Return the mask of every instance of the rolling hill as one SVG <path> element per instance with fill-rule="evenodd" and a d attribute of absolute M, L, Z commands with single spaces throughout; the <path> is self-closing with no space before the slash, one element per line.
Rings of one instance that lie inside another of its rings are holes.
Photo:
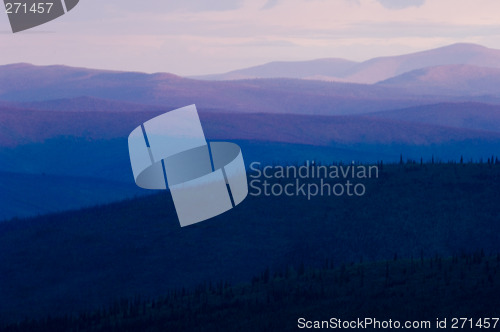
<path fill-rule="evenodd" d="M 13 108 L 0 108 L 0 146 L 5 147 L 13 147 L 30 143 L 43 142 L 48 139 L 58 137 L 70 137 L 83 138 L 91 140 L 102 139 L 110 139 L 118 137 L 127 137 L 134 128 L 155 115 L 161 114 L 163 112 L 67 112 L 42 111 L 34 110 L 25 110 Z"/>
<path fill-rule="evenodd" d="M 0 203 L 0 222 L 12 218 L 23 218 L 92 206 L 108 203 L 147 194 L 148 192 L 140 189 L 131 181 L 127 183 L 98 178 L 44 174 L 14 173 L 0 172 L 0 189 L 2 196 Z"/>
<path fill-rule="evenodd" d="M 455 123 L 460 127 L 466 119 L 453 118 L 450 107 L 433 124 L 422 121 L 411 122 L 419 114 L 431 117 L 440 106 L 414 108 L 407 110 L 376 113 L 365 116 L 330 116 L 279 114 L 240 114 L 205 111 L 200 108 L 200 115 L 207 138 L 214 140 L 241 140 L 301 144 L 315 146 L 330 146 L 336 144 L 350 145 L 355 144 L 396 144 L 421 145 L 442 144 L 452 141 L 483 140 L 493 142 L 500 141 L 500 135 L 494 127 L 486 124 L 488 118 L 497 116 L 496 107 L 479 104 L 463 104 L 465 108 L 475 105 L 490 110 L 489 114 L 478 112 L 478 123 L 484 123 L 483 127 L 474 127 L 472 121 L 468 128 L 453 128 Z M 58 112 L 12 109 L 0 109 L 1 130 L 0 137 L 0 147 L 12 147 L 34 143 L 42 143 L 47 140 L 66 136 L 91 140 L 105 140 L 128 137 L 128 134 L 140 124 L 163 112 Z M 406 117 L 407 113 L 412 113 L 414 118 Z M 420 108 L 426 112 L 419 112 Z"/>
<path fill-rule="evenodd" d="M 192 77 L 205 80 L 236 80 L 262 78 L 293 78 L 298 79 L 311 78 L 320 76 L 329 77 L 342 77 L 348 73 L 354 67 L 358 64 L 357 62 L 341 59 L 329 58 L 331 59 L 321 59 L 306 61 L 279 61 L 266 64 L 229 72 L 225 74 L 218 74 Z"/>
<path fill-rule="evenodd" d="M 486 159 L 500 149 L 500 133 L 495 127 L 497 114 L 495 106 L 479 104 L 462 104 L 461 118 L 456 115 L 455 103 L 434 106 L 356 116 L 314 116 L 283 114 L 238 114 L 200 109 L 200 116 L 207 139 L 236 141 L 242 147 L 247 165 L 254 161 L 266 163 L 279 162 L 294 162 L 298 160 L 341 161 L 349 162 L 353 160 L 366 162 L 387 161 L 397 161 L 402 153 L 406 158 L 430 160 L 433 155 L 444 160 L 458 160 L 462 155 L 467 159 Z M 62 112 L 13 109 L 0 109 L 0 171 L 17 173 L 42 174 L 98 178 L 128 183 L 132 181 L 127 141 L 128 134 L 141 123 L 163 112 L 108 112 L 102 111 L 88 112 Z"/>
<path fill-rule="evenodd" d="M 496 105 L 490 105 L 486 104 L 465 102 L 466 103 L 446 103 L 407 108 L 408 109 L 386 111 L 366 114 L 377 119 L 384 119 L 409 122 L 468 129 L 479 130 L 483 130 L 495 132 L 500 132 L 500 107 Z"/>
<path fill-rule="evenodd" d="M 270 114 L 236 114 L 199 110 L 207 140 L 233 140 L 241 146 L 247 166 L 254 162 L 269 164 L 274 162 L 293 163 L 299 160 L 376 162 L 382 160 L 386 162 L 397 161 L 403 153 L 405 159 L 428 160 L 434 157 L 443 160 L 459 160 L 462 156 L 468 160 L 486 159 L 500 150 L 500 132 L 496 126 L 500 123 L 497 107 L 480 104 L 445 104 L 428 107 L 385 112 L 360 116 L 317 116 Z M 130 166 L 127 141 L 128 134 L 141 123 L 163 112 L 107 112 L 103 111 L 69 112 L 11 109 L 2 109 L 0 113 L 0 188 L 5 195 L 0 204 L 0 220 L 16 216 L 26 216 L 108 202 L 112 199 L 122 199 L 136 193 L 148 193 L 135 187 Z"/>
<path fill-rule="evenodd" d="M 451 97 L 427 96 L 417 96 L 398 88 L 372 85 L 353 84 L 292 79 L 269 79 L 234 81 L 203 81 L 183 78 L 169 74 L 151 74 L 101 71 L 89 69 L 60 66 L 34 66 L 26 64 L 0 66 L 0 100 L 6 102 L 23 103 L 17 107 L 39 108 L 46 109 L 53 105 L 60 109 L 58 100 L 87 97 L 119 101 L 129 103 L 151 105 L 158 107 L 179 107 L 195 103 L 201 108 L 230 110 L 234 112 L 312 114 L 333 115 L 363 113 L 421 105 L 423 103 L 433 103 L 449 101 Z M 82 102 L 92 109 L 97 108 L 89 99 L 85 100 L 78 99 L 73 103 Z M 66 106 L 74 109 L 76 107 L 66 100 Z M 137 109 L 137 105 L 127 105 L 132 109 Z"/>
<path fill-rule="evenodd" d="M 45 100 L 33 102 L 15 102 L 6 103 L 9 107 L 35 110 L 69 112 L 103 112 L 114 113 L 121 112 L 125 113 L 136 112 L 166 112 L 175 108 L 174 107 L 162 106 L 158 106 L 128 102 L 99 98 L 84 96 L 80 97 L 56 99 L 52 100 Z"/>
<path fill-rule="evenodd" d="M 323 266 L 327 260 L 338 266 L 352 262 L 371 262 L 398 258 L 450 256 L 482 249 L 488 255 L 500 251 L 498 239 L 500 206 L 497 191 L 500 179 L 499 165 L 483 164 L 420 164 L 390 165 L 385 164 L 379 178 L 365 181 L 366 196 L 351 198 L 322 196 L 309 200 L 302 196 L 250 196 L 235 209 L 205 222 L 180 229 L 172 201 L 166 193 L 149 196 L 103 206 L 21 220 L 0 223 L 0 322 L 72 314 L 110 307 L 120 299 L 138 296 L 144 299 L 154 298 L 173 289 L 193 288 L 200 284 L 223 281 L 233 284 L 245 282 L 265 270 L 278 271 L 303 263 L 313 268 Z M 448 288 L 461 294 L 460 284 Z M 460 277 L 460 269 L 447 274 Z M 435 295 L 435 288 L 430 287 L 427 296 Z M 445 284 L 445 279 L 440 279 L 439 285 Z"/>
<path fill-rule="evenodd" d="M 375 162 L 381 160 L 388 162 L 399 160 L 401 153 L 405 158 L 429 160 L 434 156 L 443 160 L 458 160 L 462 155 L 468 160 L 486 159 L 500 149 L 500 136 L 497 106 L 478 103 L 455 103 L 459 99 L 482 99 L 481 93 L 488 93 L 490 99 L 497 96 L 498 69 L 464 65 L 440 66 L 414 71 L 374 85 L 328 82 L 294 79 L 261 79 L 217 82 L 188 79 L 169 74 L 150 74 L 108 71 L 60 66 L 34 66 L 27 64 L 0 66 L 0 173 L 5 180 L 13 173 L 44 183 L 42 175 L 105 180 L 118 189 L 118 183 L 132 186 L 126 137 L 139 124 L 161 113 L 193 102 L 197 103 L 208 140 L 234 140 L 242 146 L 247 165 L 253 161 L 290 163 L 299 160 Z M 18 194 L 4 201 L 4 217 L 31 215 L 45 210 L 30 208 L 15 201 Z M 445 53 L 463 51 L 475 60 L 471 54 L 481 53 L 485 57 L 477 56 L 488 64 L 486 55 L 494 57 L 494 52 L 468 45 L 456 45 L 439 51 Z M 46 211 L 61 210 L 55 195 L 34 195 L 32 201 L 33 206 L 48 205 Z M 327 62 L 339 70 L 343 65 L 354 66 L 359 64 L 325 60 L 314 63 L 319 71 Z M 68 203 L 67 209 L 90 203 L 75 189 L 75 205 Z M 3 191 L 16 192 L 18 186 L 12 181 L 4 181 Z M 109 202 L 108 197 L 120 199 L 128 195 L 117 196 L 113 193 L 91 203 Z M 81 183 L 75 180 L 75 188 L 83 188 Z M 280 70 L 288 70 L 290 64 L 284 64 Z M 301 69 L 306 71 L 309 63 L 303 63 Z M 101 190 L 108 194 L 109 186 Z M 428 56 L 420 54 L 417 59 Z"/>
<path fill-rule="evenodd" d="M 405 56 L 379 58 L 360 63 L 329 59 L 300 63 L 276 63 L 233 73 L 233 77 L 282 75 L 286 77 L 229 81 L 203 81 L 166 74 L 149 74 L 23 64 L 0 66 L 0 220 L 16 216 L 21 218 L 0 222 L 0 324 L 36 318 L 94 312 L 102 318 L 109 314 L 117 325 L 121 318 L 132 324 L 168 317 L 172 329 L 199 321 L 192 318 L 205 310 L 229 319 L 228 307 L 243 308 L 255 313 L 269 304 L 271 318 L 291 301 L 282 294 L 291 294 L 313 314 L 322 305 L 325 314 L 333 298 L 338 308 L 365 309 L 370 313 L 420 311 L 430 315 L 431 309 L 445 308 L 438 313 L 470 314 L 496 300 L 498 258 L 484 256 L 498 253 L 500 167 L 496 157 L 500 149 L 500 105 L 456 101 L 499 97 L 500 52 L 475 45 L 461 44 Z M 240 144 L 246 165 L 252 162 L 290 164 L 313 160 L 323 163 L 361 161 L 380 165 L 380 178 L 366 181 L 367 195 L 360 197 L 296 197 L 250 196 L 236 208 L 208 221 L 180 230 L 170 194 L 139 190 L 133 183 L 126 136 L 139 124 L 170 109 L 196 103 L 207 139 L 230 141 Z M 222 281 L 222 297 L 210 297 L 211 304 L 184 291 Z M 298 79 L 338 75 L 355 82 L 378 83 L 373 85 Z M 155 312 L 151 299 L 163 294 L 168 298 L 168 314 Z M 291 284 L 280 283 L 279 270 L 287 274 L 291 265 L 301 273 L 291 272 Z M 113 305 L 134 297 L 144 299 L 127 306 Z M 341 267 L 317 272 L 327 261 Z M 107 329 L 108 325 L 96 318 L 98 328 Z M 224 286 L 248 282 L 254 277 L 253 285 Z M 399 256 L 408 260 L 388 266 Z M 231 291 L 245 293 L 237 301 Z M 300 314 L 298 305 L 287 314 Z M 84 314 L 79 329 L 91 316 Z M 473 256 L 460 255 L 465 252 L 482 252 Z M 420 257 L 418 272 L 413 258 Z M 404 306 L 413 299 L 415 307 Z M 453 256 L 453 262 L 439 259 Z M 470 159 L 485 161 L 475 165 Z"/>
<path fill-rule="evenodd" d="M 224 74 L 201 76 L 196 78 L 212 80 L 225 80 L 280 77 L 327 80 L 332 81 L 371 84 L 391 78 L 414 70 L 443 65 L 469 65 L 496 68 L 500 68 L 500 50 L 490 49 L 479 45 L 460 43 L 420 52 L 403 55 L 374 58 L 360 63 L 353 62 L 341 59 L 323 59 L 311 61 L 293 62 L 275 62 L 263 65 L 234 71 Z"/>
<path fill-rule="evenodd" d="M 104 309 L 81 313 L 72 317 L 64 316 L 25 321 L 7 326 L 7 332 L 48 331 L 62 329 L 94 332 L 116 330 L 139 330 L 144 332 L 175 331 L 194 331 L 203 326 L 203 331 L 245 331 L 268 330 L 293 331 L 317 324 L 323 328 L 345 328 L 360 318 L 362 328 L 375 329 L 387 325 L 406 327 L 406 322 L 411 322 L 414 329 L 420 328 L 430 331 L 440 331 L 445 328 L 426 318 L 437 316 L 441 324 L 446 318 L 446 326 L 459 328 L 463 322 L 455 317 L 494 317 L 500 300 L 496 295 L 500 290 L 497 270 L 500 265 L 500 255 L 487 255 L 479 251 L 446 257 L 437 256 L 433 258 L 403 259 L 372 263 L 360 263 L 336 266 L 332 261 L 326 261 L 321 268 L 312 268 L 300 264 L 277 271 L 265 270 L 252 278 L 252 282 L 234 285 L 221 281 L 217 283 L 205 283 L 192 288 L 176 289 L 151 299 L 136 298 L 125 298 Z M 464 326 L 499 326 L 495 318 L 478 318 L 465 322 Z M 387 322 L 386 317 L 391 317 L 392 323 Z"/>
<path fill-rule="evenodd" d="M 471 44 L 456 44 L 431 50 L 404 55 L 371 59 L 361 64 L 357 67 L 355 72 L 347 77 L 347 81 L 358 83 L 366 83 L 371 84 L 415 70 L 430 67 L 445 65 L 469 65 L 496 68 L 500 68 L 500 50 L 490 49 L 479 45 Z"/>
<path fill-rule="evenodd" d="M 500 69 L 474 66 L 468 65 L 447 65 L 420 69 L 403 74 L 378 83 L 376 84 L 382 86 L 403 88 L 412 93 L 419 95 L 451 95 L 458 96 L 462 95 L 469 96 L 479 96 L 490 95 L 500 97 Z"/>

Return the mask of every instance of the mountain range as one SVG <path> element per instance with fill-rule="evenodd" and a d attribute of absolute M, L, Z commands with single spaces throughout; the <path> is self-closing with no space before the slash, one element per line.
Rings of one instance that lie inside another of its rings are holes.
<path fill-rule="evenodd" d="M 233 139 L 300 144 L 315 146 L 329 146 L 334 143 L 343 144 L 367 143 L 374 144 L 392 144 L 396 143 L 418 145 L 438 144 L 448 141 L 458 141 L 472 138 L 493 140 L 500 139 L 500 106 L 477 103 L 443 103 L 360 115 L 342 116 L 333 116 L 286 114 L 246 113 L 238 114 L 200 109 L 200 115 L 206 136 L 213 140 Z M 164 112 L 161 111 L 123 112 L 74 111 L 70 112 L 55 112 L 40 110 L 8 109 L 0 108 L 0 147 L 14 147 L 35 143 L 43 143 L 48 140 L 60 137 L 72 137 L 86 139 L 91 141 L 124 138 L 139 124 Z"/>
<path fill-rule="evenodd" d="M 238 80 L 212 81 L 181 77 L 166 73 L 152 74 L 79 68 L 64 66 L 36 66 L 29 64 L 0 65 L 0 173 L 26 175 L 25 183 L 41 175 L 70 177 L 76 192 L 86 192 L 85 183 L 103 178 L 102 197 L 127 198 L 135 192 L 123 190 L 124 196 L 118 196 L 104 184 L 116 187 L 117 182 L 133 186 L 126 141 L 127 135 L 140 124 L 155 116 L 181 106 L 196 103 L 208 140 L 236 140 L 243 148 L 247 166 L 253 161 L 290 163 L 314 159 L 320 161 L 399 161 L 401 154 L 405 159 L 428 160 L 434 157 L 441 160 L 486 159 L 500 150 L 500 51 L 471 44 L 458 44 L 403 56 L 377 58 L 361 63 L 339 59 L 327 59 L 294 63 L 274 63 L 238 72 Z M 4 218 L 24 214 L 25 205 L 6 199 Z M 54 206 L 48 211 L 56 211 L 57 204 L 45 204 L 43 197 L 55 197 L 47 192 L 34 200 L 34 206 Z M 14 181 L 3 181 L 3 191 L 19 192 Z M 317 75 L 343 78 L 338 82 L 313 79 Z M 56 180 L 54 191 L 65 192 L 64 181 Z M 32 187 L 32 191 L 44 192 L 41 178 L 39 187 Z M 45 209 L 29 209 L 30 213 L 45 213 Z M 86 202 L 85 198 L 75 195 L 75 201 Z"/>
<path fill-rule="evenodd" d="M 500 68 L 481 67 L 469 65 L 444 65 L 442 66 L 430 67 L 411 71 L 401 75 L 377 83 L 378 86 L 401 88 L 410 93 L 424 95 L 448 95 L 481 96 L 494 95 L 498 96 L 500 83 Z"/>
<path fill-rule="evenodd" d="M 56 105 L 61 99 L 72 104 L 76 103 L 67 99 L 86 97 L 149 105 L 155 108 L 164 107 L 173 108 L 195 103 L 200 108 L 229 110 L 233 112 L 258 113 L 284 113 L 333 115 L 360 113 L 420 105 L 423 97 L 413 95 L 397 88 L 372 85 L 365 85 L 291 79 L 264 79 L 224 82 L 194 80 L 167 74 L 152 74 L 100 71 L 62 66 L 52 66 L 42 67 L 25 64 L 0 66 L 0 100 L 11 106 L 15 103 L 23 103 L 17 107 L 38 107 L 32 103 L 51 101 Z M 446 101 L 449 97 L 430 96 L 424 98 L 428 103 Z M 86 103 L 80 106 L 80 110 L 85 110 Z M 68 105 L 69 108 L 75 109 L 75 105 Z M 47 109 L 46 103 L 42 108 Z"/>
<path fill-rule="evenodd" d="M 361 62 L 355 62 L 337 58 L 295 62 L 272 62 L 267 64 L 233 71 L 223 74 L 199 76 L 195 78 L 213 80 L 231 80 L 280 77 L 287 78 L 317 79 L 321 80 L 369 84 L 378 82 L 418 69 L 445 65 L 469 65 L 483 67 L 500 68 L 500 51 L 474 44 L 460 43 L 439 48 L 405 55 L 380 57 Z"/>
<path fill-rule="evenodd" d="M 397 280 L 384 263 L 376 280 L 394 299 L 418 299 L 422 287 L 417 284 L 409 290 L 405 278 L 426 262 L 435 286 L 423 288 L 434 298 L 444 298 L 441 286 L 446 284 L 453 296 L 448 296 L 449 303 L 462 295 L 464 276 L 473 274 L 469 263 L 499 251 L 497 186 L 500 180 L 500 51 L 467 43 L 407 55 L 374 59 L 361 63 L 338 59 L 327 59 L 297 63 L 274 63 L 207 80 L 185 78 L 166 73 L 144 73 L 24 64 L 0 65 L 0 281 L 0 330 L 3 323 L 53 315 L 69 315 L 88 310 L 126 315 L 134 320 L 130 305 L 103 310 L 123 298 L 143 296 L 147 301 L 165 293 L 177 300 L 178 293 L 169 290 L 223 281 L 238 284 L 265 270 L 261 280 L 282 280 L 277 271 L 294 274 L 288 267 L 304 262 L 314 268 L 335 263 L 339 268 L 332 278 L 344 286 L 349 283 L 342 271 L 354 271 L 353 262 L 407 259 Z M 172 109 L 195 103 L 207 140 L 233 141 L 241 147 L 245 164 L 300 164 L 312 159 L 322 164 L 358 162 L 380 166 L 380 178 L 365 181 L 367 194 L 358 198 L 323 196 L 309 200 L 303 197 L 250 195 L 239 207 L 209 221 L 180 229 L 170 194 L 142 190 L 134 184 L 126 136 L 141 123 Z M 469 290 L 479 297 L 499 278 L 495 275 L 500 259 L 497 255 L 496 265 L 481 264 L 481 275 L 468 281 Z M 358 270 L 348 286 L 361 292 L 370 285 L 363 269 Z M 443 267 L 440 255 L 459 257 L 463 263 L 453 270 Z M 282 293 L 300 300 L 312 291 L 295 287 Z M 221 294 L 230 297 L 229 288 L 220 283 Z M 313 273 L 310 278 L 325 281 L 324 274 Z M 373 292 L 373 301 L 378 303 L 382 293 Z M 479 252 L 473 257 L 464 257 L 463 252 Z M 164 308 L 173 314 L 186 311 L 177 306 L 176 311 Z M 188 299 L 203 305 L 202 297 Z M 462 317 L 472 317 L 475 312 L 466 311 Z M 178 320 L 190 320 L 189 316 L 178 315 Z M 392 291 L 391 285 L 398 285 L 398 294 Z M 272 286 L 272 297 L 280 290 Z M 84 314 L 86 322 L 94 319 Z"/>
<path fill-rule="evenodd" d="M 164 73 L 149 74 L 133 72 L 121 72 L 59 66 L 35 66 L 27 64 L 0 65 L 0 105 L 32 109 L 57 110 L 94 110 L 99 109 L 138 111 L 148 106 L 148 110 L 164 110 L 195 103 L 201 108 L 234 112 L 257 113 L 282 113 L 332 115 L 350 115 L 447 102 L 471 101 L 500 104 L 500 51 L 470 44 L 457 44 L 433 50 L 406 55 L 373 59 L 359 64 L 333 59 L 279 65 L 277 70 L 273 64 L 264 66 L 270 70 L 258 69 L 258 75 L 240 75 L 238 80 L 211 81 L 190 79 Z M 350 80 L 344 77 L 336 82 L 312 79 L 314 75 L 305 75 L 306 72 L 325 74 L 352 71 Z M 113 101 L 123 102 L 118 109 Z"/>

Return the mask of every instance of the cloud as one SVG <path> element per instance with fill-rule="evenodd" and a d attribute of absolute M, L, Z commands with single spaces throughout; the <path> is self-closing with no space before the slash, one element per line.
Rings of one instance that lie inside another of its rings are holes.
<path fill-rule="evenodd" d="M 264 6 L 262 8 L 263 10 L 270 9 L 274 7 L 278 4 L 279 0 L 268 0 Z"/>
<path fill-rule="evenodd" d="M 376 0 L 386 8 L 391 9 L 399 10 L 400 9 L 404 9 L 412 7 L 418 7 L 422 6 L 425 2 L 425 0 Z"/>
<path fill-rule="evenodd" d="M 158 2 L 150 0 L 147 0 L 139 2 L 135 0 L 112 0 L 107 3 L 109 5 L 115 5 L 122 9 L 135 10 L 135 11 L 146 12 L 154 11 L 169 12 L 181 10 L 193 12 L 216 11 L 223 11 L 239 9 L 243 6 L 244 0 L 220 0 L 216 1 L 196 0 L 170 1 L 166 1 Z"/>
<path fill-rule="evenodd" d="M 219 11 L 232 10 L 241 8 L 243 1 L 241 0 L 220 0 L 216 1 L 196 0 L 186 0 L 182 1 L 166 1 L 166 5 L 173 9 L 185 9 L 195 11 Z"/>

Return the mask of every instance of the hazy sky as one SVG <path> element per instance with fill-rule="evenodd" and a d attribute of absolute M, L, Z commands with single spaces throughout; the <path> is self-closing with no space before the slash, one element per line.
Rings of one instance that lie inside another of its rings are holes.
<path fill-rule="evenodd" d="M 277 60 L 305 60 L 329 57 L 340 57 L 355 60 L 364 60 L 376 56 L 400 54 L 432 48 L 458 42 L 470 42 L 500 49 L 500 0 L 216 0 L 212 1 L 202 0 L 82 0 L 74 10 L 57 20 L 23 33 L 11 34 L 6 14 L 0 14 L 0 64 L 27 62 L 38 64 L 63 64 L 88 67 L 151 72 L 170 72 L 181 75 L 218 73 Z"/>

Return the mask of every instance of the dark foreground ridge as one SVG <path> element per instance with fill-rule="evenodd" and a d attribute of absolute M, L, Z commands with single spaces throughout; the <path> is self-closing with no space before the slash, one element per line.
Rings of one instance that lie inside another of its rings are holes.
<path fill-rule="evenodd" d="M 232 286 L 226 282 L 206 283 L 190 290 L 182 289 L 169 292 L 165 295 L 151 300 L 144 300 L 139 297 L 118 301 L 110 307 L 72 317 L 47 318 L 37 321 L 28 321 L 6 327 L 4 332 L 37 331 L 222 331 L 294 331 L 308 322 L 329 328 L 345 321 L 370 318 L 375 322 L 367 326 L 372 329 L 390 320 L 404 324 L 408 321 L 416 322 L 422 327 L 429 323 L 427 330 L 436 330 L 436 318 L 446 319 L 450 328 L 453 317 L 472 317 L 475 325 L 478 319 L 498 315 L 500 284 L 500 255 L 486 257 L 482 251 L 471 254 L 462 254 L 447 259 L 437 256 L 431 259 L 415 258 L 400 260 L 395 256 L 392 261 L 334 266 L 333 262 L 326 261 L 321 268 L 307 269 L 302 265 L 291 267 L 279 272 L 271 272 L 267 269 L 250 283 Z"/>
<path fill-rule="evenodd" d="M 284 273 L 301 262 L 312 271 L 320 269 L 328 262 L 334 261 L 336 272 L 344 263 L 354 281 L 345 287 L 335 288 L 338 292 L 362 285 L 353 272 L 358 268 L 367 271 L 363 282 L 367 285 L 362 288 L 374 306 L 366 307 L 354 296 L 344 295 L 343 310 L 327 301 L 340 301 L 335 294 L 325 290 L 327 295 L 317 306 L 318 320 L 345 313 L 364 313 L 383 314 L 412 312 L 426 319 L 434 319 L 438 308 L 461 306 L 463 314 L 487 314 L 482 303 L 498 309 L 488 294 L 496 294 L 496 263 L 489 258 L 476 271 L 483 273 L 483 278 L 470 277 L 476 265 L 467 265 L 460 254 L 483 250 L 486 258 L 500 251 L 499 235 L 500 197 L 500 165 L 492 158 L 483 164 L 456 163 L 442 164 L 413 162 L 380 166 L 380 178 L 366 181 L 366 195 L 362 197 L 280 197 L 250 196 L 236 208 L 214 219 L 181 229 L 169 195 L 164 193 L 97 207 L 23 220 L 16 220 L 0 223 L 0 325 L 47 317 L 70 317 L 85 312 L 94 313 L 106 307 L 106 313 L 119 299 L 154 299 L 175 289 L 195 290 L 198 285 L 215 285 L 222 280 L 223 284 L 240 285 L 269 268 L 269 280 L 274 279 L 275 271 Z M 320 274 L 316 272 L 281 293 L 297 297 L 294 316 L 291 311 L 282 316 L 294 320 L 303 312 L 299 299 L 314 296 L 321 286 L 312 281 Z M 380 280 L 377 264 L 370 267 L 371 262 L 391 260 L 396 256 L 415 260 L 404 275 L 389 267 L 390 280 Z M 437 257 L 458 257 L 462 260 L 449 271 L 427 261 L 417 269 L 416 261 Z M 234 297 L 231 301 L 246 303 L 246 296 L 238 286 L 232 289 Z M 408 303 L 408 309 L 391 307 L 398 295 Z M 432 279 L 433 287 L 417 287 L 422 279 Z M 254 308 L 257 316 L 266 308 L 259 302 Z M 366 262 L 350 271 L 351 262 Z M 429 302 L 425 305 L 415 302 L 421 296 Z M 472 301 L 472 288 L 477 292 L 476 302 Z M 440 286 L 447 287 L 447 293 L 441 293 Z M 193 319 L 181 315 L 180 321 Z M 272 308 L 265 312 L 271 316 L 274 312 Z M 235 307 L 234 302 L 227 302 L 228 307 Z M 278 285 L 286 285 L 285 281 L 276 281 Z M 397 293 L 384 293 L 387 288 Z M 377 287 L 377 279 L 385 286 Z M 270 290 L 270 302 L 275 294 Z M 328 273 L 321 278 L 328 280 Z"/>

